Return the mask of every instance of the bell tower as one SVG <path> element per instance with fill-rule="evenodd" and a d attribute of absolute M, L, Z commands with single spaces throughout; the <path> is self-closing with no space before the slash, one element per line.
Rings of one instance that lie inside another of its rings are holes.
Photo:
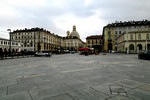
<path fill-rule="evenodd" d="M 70 31 L 67 31 L 67 37 L 71 36 L 70 35 Z"/>

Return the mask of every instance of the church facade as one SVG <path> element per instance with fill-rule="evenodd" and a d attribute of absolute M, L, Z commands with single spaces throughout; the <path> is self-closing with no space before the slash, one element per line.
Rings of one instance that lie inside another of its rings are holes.
<path fill-rule="evenodd" d="M 83 47 L 87 46 L 86 45 L 80 38 L 80 36 L 78 32 L 76 31 L 76 27 L 74 24 L 72 32 L 70 34 L 70 31 L 67 31 L 67 36 L 62 38 L 64 38 L 65 49 L 67 49 L 71 51 L 78 51 L 78 48 Z"/>

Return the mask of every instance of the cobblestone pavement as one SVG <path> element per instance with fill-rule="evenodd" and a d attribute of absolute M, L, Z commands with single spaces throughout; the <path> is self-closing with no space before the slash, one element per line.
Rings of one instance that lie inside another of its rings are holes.
<path fill-rule="evenodd" d="M 140 60 L 137 58 L 137 54 L 123 54 L 91 55 L 87 56 L 76 54 L 65 54 L 61 55 L 54 55 L 51 57 L 33 57 L 14 59 L 0 60 L 0 100 L 150 100 L 150 60 Z"/>

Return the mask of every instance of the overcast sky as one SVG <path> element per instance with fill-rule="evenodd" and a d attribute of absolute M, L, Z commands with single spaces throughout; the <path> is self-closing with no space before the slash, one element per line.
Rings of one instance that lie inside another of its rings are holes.
<path fill-rule="evenodd" d="M 0 37 L 9 38 L 8 32 L 6 31 L 8 28 L 12 30 L 37 27 L 43 28 L 61 36 L 66 36 L 66 31 L 70 31 L 71 33 L 73 25 L 76 25 L 78 33 L 79 33 L 82 40 L 85 41 L 86 36 L 94 35 L 98 35 L 102 34 L 102 30 L 104 26 L 110 23 L 117 21 L 141 20 L 145 19 L 150 20 L 150 0 L 0 0 Z"/>

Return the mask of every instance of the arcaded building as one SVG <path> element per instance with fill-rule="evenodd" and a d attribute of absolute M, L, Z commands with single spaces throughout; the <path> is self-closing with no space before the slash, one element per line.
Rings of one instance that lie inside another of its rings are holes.
<path fill-rule="evenodd" d="M 4 52 L 5 51 L 10 52 L 10 40 L 9 39 L 1 38 L 0 36 L 0 52 Z M 20 42 L 16 41 L 11 41 L 11 51 L 15 52 L 19 52 L 21 50 L 21 46 Z"/>
<path fill-rule="evenodd" d="M 146 50 L 150 50 L 150 28 L 142 28 L 144 29 L 139 29 L 129 30 L 128 33 L 124 33 L 118 37 L 117 41 L 118 45 L 118 52 L 133 53 L 138 53 L 142 52 Z"/>
<path fill-rule="evenodd" d="M 105 51 L 111 50 L 115 50 L 118 51 L 118 49 L 117 38 L 121 35 L 125 33 L 127 33 L 128 35 L 129 30 L 136 29 L 142 29 L 149 28 L 150 26 L 150 21 L 146 20 L 142 20 L 144 21 L 135 21 L 121 22 L 123 21 L 112 23 L 113 24 L 109 24 L 103 28 L 103 41 L 104 39 L 103 47 Z"/>

